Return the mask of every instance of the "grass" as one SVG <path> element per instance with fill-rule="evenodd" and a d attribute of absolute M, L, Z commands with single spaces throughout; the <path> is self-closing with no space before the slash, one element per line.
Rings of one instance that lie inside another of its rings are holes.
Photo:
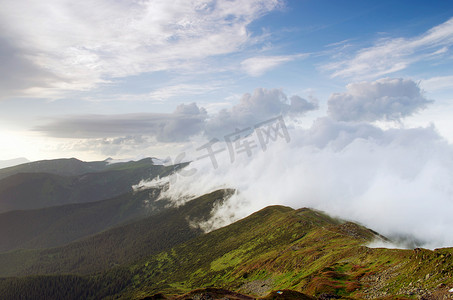
<path fill-rule="evenodd" d="M 93 276 L 84 277 L 84 281 L 95 282 L 97 287 L 102 293 L 91 292 L 99 298 L 106 296 L 117 299 L 139 299 L 159 293 L 170 295 L 183 294 L 193 290 L 211 287 L 227 289 L 239 292 L 246 283 L 251 288 L 253 296 L 264 296 L 271 292 L 269 297 L 277 299 L 279 294 L 271 293 L 280 290 L 298 292 L 314 296 L 325 294 L 332 294 L 343 297 L 361 298 L 365 295 L 384 298 L 391 294 L 403 299 L 409 297 L 410 286 L 432 292 L 442 283 L 447 287 L 453 287 L 453 264 L 452 259 L 453 249 L 427 250 L 370 249 L 362 245 L 375 237 L 373 232 L 359 225 L 342 222 L 317 211 L 306 209 L 296 210 L 281 206 L 271 206 L 228 226 L 203 235 L 199 235 L 185 242 L 155 253 L 134 263 Z M 185 214 L 191 219 L 203 220 L 203 216 L 209 215 L 212 206 L 207 205 L 212 199 L 222 195 L 211 194 L 201 198 L 191 207 L 185 207 Z M 258 289 L 266 282 L 266 290 Z M 116 280 L 120 276 L 121 281 Z"/>
<path fill-rule="evenodd" d="M 268 279 L 272 279 L 273 285 L 270 289 L 291 289 L 311 295 L 318 295 L 326 293 L 347 297 L 359 297 L 367 287 L 363 280 L 387 272 L 384 284 L 377 292 L 389 291 L 395 294 L 417 278 L 424 277 L 443 261 L 443 267 L 451 266 L 451 261 L 446 261 L 446 255 L 453 251 L 443 250 L 447 254 L 440 254 L 430 261 L 433 251 L 423 250 L 423 256 L 428 266 L 411 274 L 418 261 L 413 261 L 413 251 L 392 249 L 370 249 L 361 245 L 375 237 L 374 232 L 355 224 L 347 224 L 318 212 L 306 209 L 296 211 L 283 207 L 269 207 L 227 227 L 197 238 L 173 249 L 171 254 L 172 258 L 163 266 L 156 264 L 156 257 L 149 258 L 147 267 L 140 269 L 149 276 L 138 289 L 145 287 L 147 291 L 157 292 L 168 291 L 163 284 L 174 282 L 184 282 L 184 289 L 176 291 L 182 285 L 171 285 L 171 292 L 175 293 L 208 286 L 213 286 L 239 290 L 244 283 Z M 423 288 L 436 288 L 428 281 L 423 282 Z M 164 268 L 165 272 L 155 276 L 156 268 Z M 450 273 L 448 281 L 453 283 Z M 436 274 L 431 280 L 436 280 Z"/>

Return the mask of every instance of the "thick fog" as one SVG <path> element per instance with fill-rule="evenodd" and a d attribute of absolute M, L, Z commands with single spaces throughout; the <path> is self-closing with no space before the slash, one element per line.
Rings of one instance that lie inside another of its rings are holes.
<path fill-rule="evenodd" d="M 261 124 L 249 124 L 250 129 L 238 132 L 236 141 L 228 134 L 209 145 L 205 144 L 191 152 L 184 153 L 187 159 L 194 160 L 185 170 L 169 178 L 140 183 L 143 187 L 169 183 L 168 190 L 162 195 L 180 202 L 220 188 L 232 188 L 238 191 L 222 205 L 214 209 L 213 218 L 199 225 L 206 230 L 211 230 L 228 224 L 269 205 L 279 204 L 296 208 L 311 207 L 341 218 L 358 222 L 400 242 L 431 248 L 453 246 L 453 147 L 438 134 L 434 126 L 419 128 L 405 128 L 403 118 L 421 110 L 431 103 L 413 81 L 400 79 L 384 79 L 374 82 L 358 83 L 347 87 L 347 93 L 331 95 L 327 115 L 316 119 L 309 128 L 300 127 L 289 113 L 281 119 L 269 119 Z M 371 121 L 395 122 L 393 128 L 383 130 Z M 259 135 L 274 134 L 263 143 Z M 208 146 L 212 146 L 213 155 L 208 156 Z"/>

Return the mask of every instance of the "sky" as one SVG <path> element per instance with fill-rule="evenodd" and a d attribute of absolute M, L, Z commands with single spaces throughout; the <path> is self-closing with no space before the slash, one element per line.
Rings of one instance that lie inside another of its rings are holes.
<path fill-rule="evenodd" d="M 188 167 L 167 178 L 140 182 L 135 189 L 164 184 L 169 186 L 164 195 L 177 203 L 216 189 L 226 187 L 236 189 L 238 193 L 214 210 L 212 219 L 201 222 L 200 227 L 208 231 L 223 226 L 271 204 L 316 208 L 336 216 L 363 224 L 406 245 L 420 245 L 431 248 L 453 246 L 453 95 L 453 1 L 273 0 L 130 0 L 64 1 L 0 0 L 0 162 L 22 157 L 33 160 L 73 157 L 85 160 L 157 158 L 156 163 L 172 164 L 192 160 Z"/>
<path fill-rule="evenodd" d="M 62 157 L 75 157 L 86 160 L 174 155 L 186 147 L 187 142 L 200 143 L 200 137 L 222 139 L 224 134 L 280 114 L 289 115 L 308 129 L 316 119 L 331 112 L 340 119 L 341 101 L 334 101 L 355 92 L 359 100 L 342 109 L 354 111 L 362 96 L 357 95 L 380 80 L 400 79 L 416 83 L 411 88 L 420 93 L 418 100 L 408 103 L 402 115 L 365 116 L 361 120 L 387 127 L 404 126 L 408 127 L 433 126 L 447 141 L 453 141 L 452 121 L 453 59 L 453 3 L 449 1 L 355 1 L 265 0 L 229 1 L 185 0 L 168 2 L 163 0 L 69 1 L 63 0 L 31 1 L 2 0 L 0 12 L 0 160 L 22 157 L 34 160 Z M 379 96 L 388 97 L 384 86 Z M 336 108 L 329 108 L 329 101 L 337 103 Z M 268 95 L 268 101 L 260 101 Z"/>

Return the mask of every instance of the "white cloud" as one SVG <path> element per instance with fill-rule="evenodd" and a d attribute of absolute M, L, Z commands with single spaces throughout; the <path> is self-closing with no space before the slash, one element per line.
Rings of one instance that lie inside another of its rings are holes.
<path fill-rule="evenodd" d="M 115 77 L 121 77 L 162 70 L 181 70 L 195 67 L 198 61 L 210 56 L 232 53 L 251 43 L 253 39 L 246 27 L 253 21 L 282 4 L 280 0 L 256 0 L 246 1 L 178 0 L 169 2 L 165 0 L 133 1 L 86 1 L 52 0 L 43 2 L 27 0 L 19 1 L 8 0 L 3 2 L 0 14 L 1 37 L 13 46 L 21 57 L 25 58 L 27 63 L 54 76 L 54 80 L 42 82 L 28 82 L 28 89 L 23 89 L 22 93 L 33 93 L 39 97 L 41 92 L 47 96 L 67 90 L 88 90 Z"/>
<path fill-rule="evenodd" d="M 423 88 L 430 92 L 448 89 L 453 89 L 453 76 L 437 76 L 439 77 L 434 77 L 424 80 L 421 81 L 421 86 L 422 84 Z"/>
<path fill-rule="evenodd" d="M 223 109 L 208 119 L 206 126 L 206 131 L 209 136 L 219 137 L 231 132 L 236 128 L 243 129 L 279 115 L 287 115 L 289 114 L 300 115 L 310 111 L 318 109 L 318 104 L 316 99 L 307 100 L 295 95 L 289 98 L 286 95 L 281 89 L 272 89 L 256 88 L 252 94 L 247 93 L 242 96 L 238 104 L 234 105 L 231 109 Z"/>
<path fill-rule="evenodd" d="M 328 101 L 328 112 L 331 117 L 340 121 L 368 121 L 370 122 L 382 120 L 398 121 L 404 117 L 409 116 L 425 108 L 431 101 L 426 99 L 419 87 L 414 81 L 406 79 L 396 78 L 386 78 L 371 82 L 363 82 L 347 84 L 347 92 L 332 94 Z"/>
<path fill-rule="evenodd" d="M 299 55 L 275 56 L 260 56 L 249 58 L 241 62 L 241 66 L 242 70 L 251 76 L 260 76 L 272 69 L 282 64 L 298 59 L 308 56 L 305 54 L 297 54 Z"/>
<path fill-rule="evenodd" d="M 212 137 L 219 137 L 231 132 L 238 128 L 243 129 L 279 115 L 299 115 L 318 108 L 317 100 L 312 98 L 307 100 L 295 95 L 289 98 L 279 89 L 266 89 L 260 88 L 255 90 L 253 94 L 244 94 L 239 103 L 230 108 L 225 108 L 209 115 L 206 110 L 195 103 L 178 105 L 173 113 L 148 113 L 105 115 L 86 115 L 61 117 L 41 126 L 36 126 L 34 130 L 53 137 L 83 139 L 109 139 L 104 141 L 122 141 L 126 135 L 129 144 L 139 140 L 135 138 L 145 136 L 154 138 L 161 142 L 177 142 L 188 141 L 191 137 L 202 134 Z M 116 145 L 120 144 L 111 142 Z"/>
<path fill-rule="evenodd" d="M 371 47 L 362 49 L 355 53 L 352 57 L 323 65 L 323 69 L 332 72 L 332 77 L 372 78 L 376 78 L 405 69 L 412 64 L 427 59 L 431 59 L 435 56 L 443 57 L 442 55 L 450 53 L 448 48 L 453 45 L 453 17 L 447 21 L 439 25 L 434 27 L 423 34 L 412 38 L 388 38 L 379 40 Z"/>

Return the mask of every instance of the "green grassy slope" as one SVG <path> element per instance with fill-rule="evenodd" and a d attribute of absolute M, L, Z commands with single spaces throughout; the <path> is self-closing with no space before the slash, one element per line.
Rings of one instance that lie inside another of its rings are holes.
<path fill-rule="evenodd" d="M 83 174 L 75 176 L 65 176 L 47 173 L 19 173 L 0 180 L 0 212 L 16 210 L 22 210 L 42 208 L 73 203 L 80 203 L 91 202 L 110 198 L 133 191 L 131 185 L 136 184 L 141 180 L 146 179 L 153 178 L 157 176 L 167 176 L 175 170 L 184 165 L 171 166 L 153 165 L 152 159 L 145 159 L 140 161 L 118 164 L 104 166 L 102 171 L 98 168 L 96 172 Z M 90 168 L 83 168 L 84 171 Z M 90 165 L 90 163 L 84 163 Z"/>
<path fill-rule="evenodd" d="M 82 291 L 84 299 L 143 299 L 157 293 L 169 295 L 181 295 L 197 289 L 213 287 L 221 288 L 256 297 L 270 295 L 265 299 L 282 299 L 275 290 L 292 290 L 323 299 L 336 297 L 394 299 L 440 299 L 451 296 L 447 290 L 453 287 L 453 249 L 426 250 L 370 249 L 363 245 L 377 237 L 373 231 L 353 223 L 339 221 L 320 212 L 307 209 L 294 210 L 288 207 L 271 206 L 228 226 L 203 235 L 197 235 L 193 238 L 172 248 L 155 252 L 133 264 L 115 267 L 105 272 L 87 276 L 40 276 L 20 278 L 11 278 L 0 280 L 0 296 L 10 296 L 14 299 L 27 292 L 38 298 L 48 293 L 47 299 L 59 299 L 51 295 L 63 295 L 70 284 L 71 291 Z M 199 210 L 207 206 L 202 203 L 209 203 L 212 195 L 197 203 L 193 203 L 191 218 L 205 216 Z M 300 294 L 287 292 L 295 297 Z"/>
<path fill-rule="evenodd" d="M 133 193 L 128 193 L 112 199 L 80 204 L 72 204 L 34 210 L 13 211 L 0 214 L 0 253 L 17 249 L 34 249 L 56 247 L 99 232 L 133 219 L 149 216 L 157 213 L 164 209 L 167 201 L 155 201 L 160 193 L 159 189 L 152 189 Z"/>
<path fill-rule="evenodd" d="M 77 241 L 61 247 L 41 250 L 25 250 L 9 252 L 0 254 L 0 276 L 11 276 L 35 274 L 61 274 L 76 273 L 85 274 L 105 270 L 116 265 L 129 263 L 184 242 L 201 234 L 201 230 L 193 227 L 189 224 L 191 220 L 208 218 L 215 203 L 222 201 L 229 191 L 220 190 L 193 200 L 184 205 L 177 208 L 169 208 L 157 214 L 135 222 L 111 229 L 88 238 Z"/>
<path fill-rule="evenodd" d="M 429 297 L 437 293 L 446 293 L 447 288 L 453 288 L 453 249 L 445 249 L 434 251 L 426 250 L 370 249 L 363 245 L 376 237 L 375 232 L 350 222 L 342 223 L 319 212 L 307 209 L 295 210 L 285 207 L 276 206 L 267 208 L 229 226 L 199 237 L 172 249 L 153 256 L 130 268 L 133 275 L 131 283 L 121 294 L 124 298 L 139 298 L 159 292 L 170 294 L 186 292 L 193 289 L 204 287 L 219 287 L 257 296 L 263 296 L 272 290 L 287 289 L 298 291 L 312 296 L 331 295 L 360 298 L 369 297 L 384 297 L 390 295 L 416 295 Z"/>

